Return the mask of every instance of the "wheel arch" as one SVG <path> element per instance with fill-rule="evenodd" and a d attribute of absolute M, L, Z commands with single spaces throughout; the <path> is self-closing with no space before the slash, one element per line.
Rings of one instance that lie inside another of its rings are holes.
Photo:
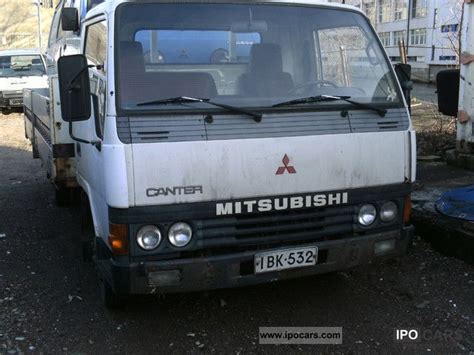
<path fill-rule="evenodd" d="M 105 205 L 105 209 L 101 205 L 100 198 L 97 197 L 98 195 L 94 193 L 87 181 L 78 174 L 77 176 L 77 180 L 81 188 L 81 212 L 87 212 L 82 210 L 88 208 L 91 218 L 92 225 L 95 237 L 106 241 L 108 234 L 109 227 L 108 224 L 108 211 Z"/>

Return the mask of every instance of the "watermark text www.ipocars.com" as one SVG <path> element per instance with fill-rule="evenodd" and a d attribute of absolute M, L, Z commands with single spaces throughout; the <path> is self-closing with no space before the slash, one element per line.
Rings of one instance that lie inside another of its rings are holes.
<path fill-rule="evenodd" d="M 259 327 L 259 343 L 262 344 L 342 344 L 342 327 Z"/>

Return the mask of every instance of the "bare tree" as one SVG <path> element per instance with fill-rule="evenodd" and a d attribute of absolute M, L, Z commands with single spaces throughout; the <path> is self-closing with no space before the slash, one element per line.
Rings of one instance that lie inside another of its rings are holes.
<path fill-rule="evenodd" d="M 437 26 L 446 36 L 446 38 L 449 44 L 449 48 L 455 53 L 458 58 L 461 58 L 461 37 L 464 5 L 462 0 L 455 0 L 443 5 L 447 7 L 444 12 L 449 15 L 439 21 L 439 26 Z M 438 47 L 444 48 L 444 43 L 438 43 Z M 453 27 L 450 28 L 449 26 L 456 26 L 457 24 L 457 28 L 453 31 Z M 446 32 L 443 32 L 443 29 L 446 29 Z"/>

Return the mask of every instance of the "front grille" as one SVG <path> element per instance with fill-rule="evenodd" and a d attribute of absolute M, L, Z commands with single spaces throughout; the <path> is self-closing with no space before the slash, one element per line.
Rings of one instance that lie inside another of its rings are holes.
<path fill-rule="evenodd" d="M 264 214 L 239 216 L 201 220 L 196 222 L 196 233 L 205 248 L 249 245 L 270 244 L 274 242 L 311 240 L 312 241 L 320 241 L 343 237 L 354 232 L 353 225 L 354 210 L 352 206 L 319 208 L 268 213 Z"/>
<path fill-rule="evenodd" d="M 5 99 L 10 99 L 23 98 L 23 94 L 22 91 L 18 91 L 20 92 L 4 92 L 3 95 Z"/>
<path fill-rule="evenodd" d="M 351 110 L 348 118 L 341 117 L 340 110 L 309 112 L 288 112 L 266 113 L 262 121 L 257 124 L 244 115 L 224 114 L 215 115 L 213 123 L 207 123 L 201 114 L 163 115 L 136 117 L 117 117 L 117 125 L 118 135 L 121 141 L 126 144 L 137 143 L 161 143 L 193 141 L 207 141 L 238 139 L 249 139 L 324 135 L 407 130 L 409 125 L 409 120 L 405 108 L 390 108 L 384 118 L 375 113 L 365 110 Z"/>

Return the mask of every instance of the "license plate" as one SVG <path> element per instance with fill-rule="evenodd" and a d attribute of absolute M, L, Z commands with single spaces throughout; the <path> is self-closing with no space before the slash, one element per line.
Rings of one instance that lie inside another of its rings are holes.
<path fill-rule="evenodd" d="M 278 250 L 257 254 L 256 254 L 254 259 L 255 273 L 262 273 L 303 267 L 315 265 L 317 261 L 318 248 L 314 246 L 309 247 L 304 247 Z"/>

